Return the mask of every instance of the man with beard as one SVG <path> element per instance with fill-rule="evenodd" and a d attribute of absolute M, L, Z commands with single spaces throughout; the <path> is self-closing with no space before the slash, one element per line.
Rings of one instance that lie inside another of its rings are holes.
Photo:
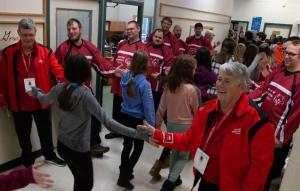
<path fill-rule="evenodd" d="M 188 50 L 187 44 L 181 39 L 180 38 L 182 33 L 182 29 L 180 25 L 175 25 L 173 29 L 173 33 L 174 35 L 177 39 L 178 40 L 179 54 L 186 54 L 187 52 L 187 48 Z"/>
<path fill-rule="evenodd" d="M 209 46 L 208 42 L 205 41 L 203 35 L 201 34 L 203 30 L 203 26 L 202 23 L 199 22 L 194 25 L 194 32 L 195 34 L 186 38 L 186 43 L 188 47 L 187 54 L 192 55 L 192 56 L 196 55 L 197 50 L 202 46 L 204 46 L 209 47 Z"/>
<path fill-rule="evenodd" d="M 172 19 L 169 17 L 164 17 L 161 22 L 161 27 L 163 31 L 164 37 L 163 36 L 164 41 L 164 45 L 169 46 L 171 48 L 173 55 L 177 56 L 179 53 L 179 45 L 176 37 L 170 32 L 170 28 L 172 25 Z M 148 41 L 152 43 L 154 32 L 148 37 Z"/>
<path fill-rule="evenodd" d="M 114 68 L 111 63 L 104 58 L 103 57 L 100 52 L 95 45 L 94 45 L 89 41 L 82 39 L 82 26 L 79 20 L 74 18 L 70 18 L 67 23 L 67 33 L 69 39 L 60 44 L 56 50 L 55 54 L 60 64 L 64 64 L 64 60 L 70 55 L 81 54 L 85 56 L 90 62 L 92 66 L 98 74 L 105 75 L 114 75 Z M 99 121 L 92 115 L 91 122 L 91 148 L 93 156 L 98 157 L 102 157 L 104 153 L 109 152 L 109 147 L 103 146 L 101 144 L 101 139 L 99 134 L 101 130 L 101 126 Z M 91 82 L 86 82 L 86 83 L 91 89 Z"/>
<path fill-rule="evenodd" d="M 155 112 L 157 111 L 163 91 L 164 80 L 166 76 L 166 72 L 171 66 L 174 56 L 170 47 L 164 44 L 164 34 L 162 29 L 156 29 L 153 34 L 152 41 L 147 43 L 147 47 L 149 52 L 149 64 L 147 78 L 151 84 L 152 93 L 155 107 Z M 162 168 L 168 166 L 169 161 L 170 157 L 170 149 L 164 148 L 159 160 L 157 160 L 149 172 L 155 182 L 156 181 L 161 179 L 161 175 L 159 173 Z"/>
<path fill-rule="evenodd" d="M 265 190 L 268 191 L 272 180 L 273 179 L 281 176 L 281 172 L 288 154 L 293 135 L 299 127 L 300 119 L 299 117 L 300 113 L 300 79 L 299 75 L 300 69 L 300 40 L 295 40 L 288 44 L 286 49 L 284 52 L 284 67 L 279 67 L 270 74 L 268 78 L 261 87 L 254 90 L 249 96 L 251 98 L 258 103 L 260 103 L 262 109 L 270 120 L 275 126 L 275 141 L 274 158 L 272 168 L 267 179 Z"/>

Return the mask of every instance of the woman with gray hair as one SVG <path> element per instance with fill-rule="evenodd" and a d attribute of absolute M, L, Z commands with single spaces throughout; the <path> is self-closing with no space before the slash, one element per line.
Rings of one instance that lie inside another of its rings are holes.
<path fill-rule="evenodd" d="M 217 93 L 217 98 L 211 101 L 199 108 L 194 117 L 192 124 L 186 132 L 182 133 L 173 133 L 163 132 L 148 125 L 139 126 L 139 128 L 148 130 L 151 136 L 150 143 L 154 145 L 160 145 L 182 151 L 191 151 L 194 159 L 194 170 L 195 174 L 194 187 L 202 176 L 198 191 L 242 191 L 251 190 L 260 191 L 264 191 L 265 182 L 271 166 L 273 158 L 274 138 L 274 126 L 270 123 L 266 117 L 249 99 L 246 93 L 247 85 L 249 81 L 249 74 L 245 66 L 237 62 L 224 63 L 220 68 L 220 72 L 216 83 Z"/>

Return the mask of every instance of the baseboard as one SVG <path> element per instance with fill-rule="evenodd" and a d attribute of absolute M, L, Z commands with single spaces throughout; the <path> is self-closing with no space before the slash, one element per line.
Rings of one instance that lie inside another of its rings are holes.
<path fill-rule="evenodd" d="M 18 158 L 17 158 L 7 162 L 0 165 L 0 173 L 11 169 L 16 167 L 22 164 L 21 157 L 20 157 Z M 39 157 L 42 156 L 42 151 L 40 150 L 38 150 L 34 152 L 33 153 L 36 159 L 37 158 Z"/>

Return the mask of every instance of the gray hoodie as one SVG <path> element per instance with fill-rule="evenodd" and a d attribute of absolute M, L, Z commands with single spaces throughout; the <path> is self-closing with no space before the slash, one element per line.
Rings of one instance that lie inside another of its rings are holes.
<path fill-rule="evenodd" d="M 147 140 L 148 136 L 146 132 L 138 132 L 134 129 L 125 126 L 117 122 L 107 115 L 91 92 L 90 89 L 83 85 L 81 85 L 73 91 L 71 98 L 72 107 L 70 111 L 65 111 L 59 108 L 59 115 L 60 117 L 58 133 L 58 140 L 67 146 L 71 149 L 80 152 L 85 152 L 90 151 L 90 136 L 91 128 L 90 123 L 91 119 L 91 115 L 95 116 L 99 121 L 105 125 L 105 127 L 111 131 L 114 131 L 130 137 Z M 56 104 L 58 103 L 57 99 L 59 94 L 64 88 L 64 84 L 58 84 L 52 88 L 48 94 L 44 94 L 41 90 L 37 88 L 33 88 L 32 91 L 34 97 L 37 97 L 41 104 L 46 105 L 54 103 Z"/>

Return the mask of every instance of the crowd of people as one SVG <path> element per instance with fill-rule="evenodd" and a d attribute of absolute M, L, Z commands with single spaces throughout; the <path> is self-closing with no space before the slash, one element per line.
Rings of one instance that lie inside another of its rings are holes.
<path fill-rule="evenodd" d="M 185 41 L 181 39 L 182 27 L 176 24 L 171 33 L 172 19 L 165 16 L 161 22 L 161 27 L 152 32 L 145 43 L 140 40 L 140 26 L 135 20 L 127 23 L 126 38 L 118 44 L 112 61 L 105 59 L 95 45 L 82 38 L 82 25 L 78 19 L 70 18 L 66 24 L 68 39 L 59 45 L 55 52 L 35 41 L 36 29 L 34 21 L 29 18 L 22 19 L 18 25 L 19 41 L 7 47 L 1 52 L 0 63 L 0 104 L 4 112 L 12 112 L 16 132 L 22 152 L 21 157 L 25 169 L 15 171 L 10 174 L 0 176 L 0 189 L 7 190 L 17 189 L 30 183 L 35 183 L 47 189 L 53 183 L 49 175 L 39 171 L 33 154 L 30 137 L 33 118 L 36 124 L 42 152 L 46 162 L 59 166 L 68 166 L 73 174 L 75 191 L 92 190 L 94 181 L 92 157 L 101 157 L 110 149 L 101 144 L 100 133 L 101 123 L 112 132 L 105 136 L 111 138 L 122 136 L 124 140 L 117 186 L 133 190 L 134 168 L 143 152 L 144 140 L 155 146 L 160 145 L 164 147 L 160 156 L 149 171 L 153 181 L 161 181 L 160 169 L 169 168 L 169 175 L 162 185 L 161 191 L 172 191 L 184 181 L 180 175 L 185 165 L 190 159 L 194 160 L 194 188 L 201 178 L 198 191 L 264 190 L 268 191 L 272 180 L 280 176 L 287 157 L 292 145 L 292 138 L 300 123 L 300 95 L 298 74 L 300 70 L 300 38 L 296 36 L 285 39 L 279 36 L 268 40 L 266 34 L 262 32 L 254 33 L 250 31 L 237 33 L 231 30 L 228 36 L 221 42 L 213 42 L 214 33 L 208 29 L 203 36 L 203 24 L 198 22 L 194 26 L 194 35 L 187 37 Z M 95 98 L 91 84 L 91 68 L 98 74 L 106 78 L 112 78 L 111 92 L 113 96 L 112 118 L 107 115 Z M 58 105 L 59 120 L 57 149 L 60 159 L 55 152 L 52 140 L 51 107 L 53 104 Z M 164 122 L 167 130 L 160 129 Z M 220 51 L 215 49 L 221 44 Z"/>

